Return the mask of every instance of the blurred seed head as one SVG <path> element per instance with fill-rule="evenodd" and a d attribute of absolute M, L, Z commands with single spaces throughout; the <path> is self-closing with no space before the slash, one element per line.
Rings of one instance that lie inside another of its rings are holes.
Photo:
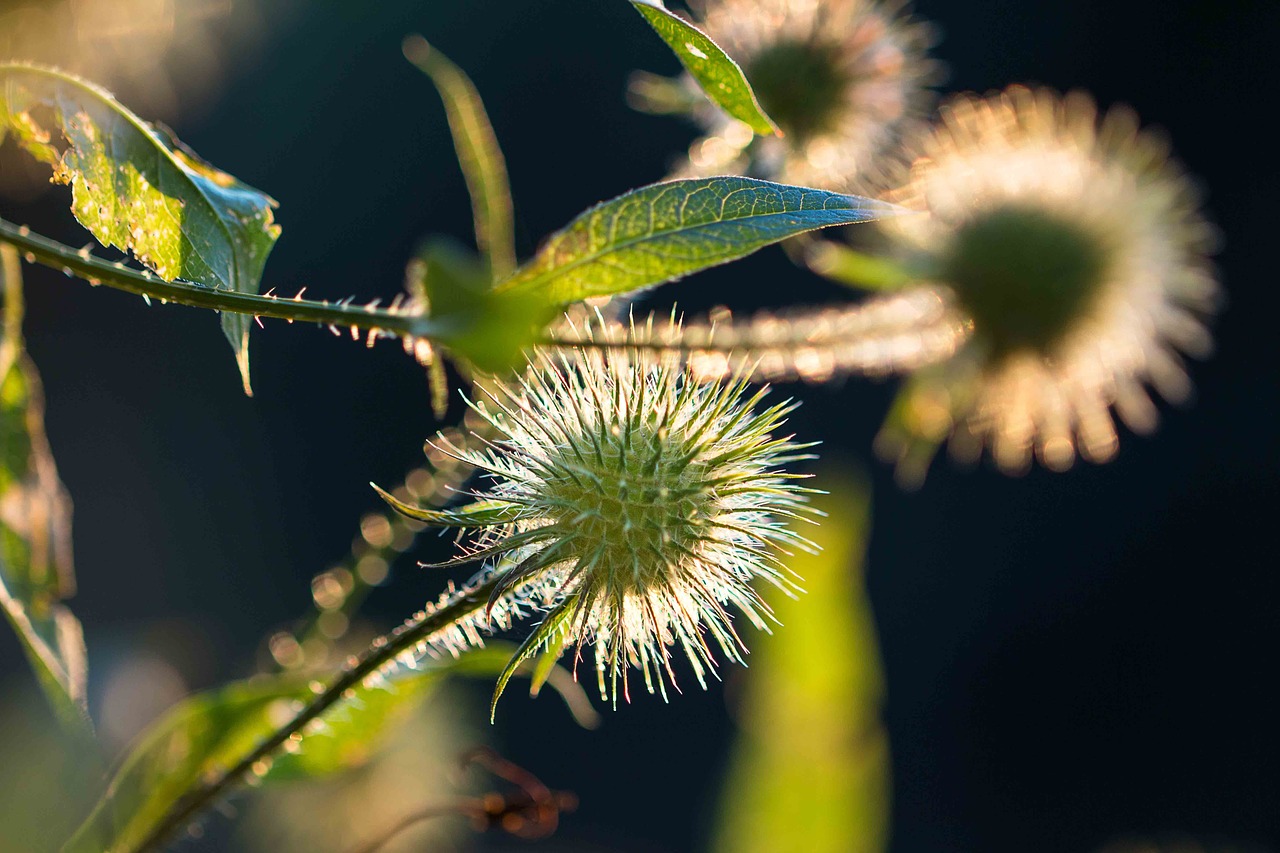
<path fill-rule="evenodd" d="M 1089 96 L 1014 87 L 987 97 L 960 95 L 944 105 L 938 125 L 918 140 L 908 180 L 888 198 L 925 215 L 899 217 L 883 225 L 895 245 L 973 325 L 967 344 L 945 363 L 917 372 L 878 439 L 878 450 L 899 462 L 904 477 L 918 479 L 938 442 L 949 439 L 953 454 L 972 458 L 988 446 L 1000 468 L 1012 473 L 1027 469 L 1034 455 L 1053 470 L 1069 467 L 1078 454 L 1093 462 L 1107 462 L 1117 451 L 1118 439 L 1113 414 L 1138 433 L 1155 428 L 1157 415 L 1146 385 L 1174 403 L 1188 398 L 1190 386 L 1181 355 L 1205 356 L 1212 347 L 1205 320 L 1217 306 L 1218 288 L 1208 259 L 1217 235 L 1199 210 L 1199 197 L 1158 136 L 1142 131 L 1129 109 L 1114 109 L 1100 117 Z"/>
<path fill-rule="evenodd" d="M 857 304 L 758 315 L 741 321 L 725 315 L 667 328 L 606 323 L 598 334 L 614 342 L 682 351 L 695 375 L 707 381 L 745 370 L 755 379 L 821 381 L 852 373 L 910 375 L 877 439 L 877 452 L 897 465 L 900 482 L 917 485 L 943 442 L 961 460 L 974 460 L 987 449 L 1004 472 L 1022 473 L 1038 458 L 1046 467 L 1063 471 L 1079 457 L 1101 464 L 1118 451 L 1117 420 L 1140 434 L 1154 430 L 1159 417 L 1149 389 L 1170 402 L 1183 402 L 1192 390 L 1182 357 L 1205 357 L 1213 347 L 1207 324 L 1221 297 L 1211 261 L 1218 233 L 1201 212 L 1199 195 L 1158 135 L 1141 130 L 1133 112 L 1119 107 L 1100 116 L 1089 96 L 1016 87 L 985 97 L 958 95 L 944 104 L 936 127 L 921 131 L 908 149 L 915 155 L 908 174 L 885 198 L 915 212 L 878 223 L 900 261 L 894 268 L 901 280 Z M 841 255 L 836 245 L 818 241 L 806 249 L 813 268 Z"/>
<path fill-rule="evenodd" d="M 692 144 L 684 171 L 691 175 L 708 175 L 741 170 L 795 184 L 847 190 L 884 181 L 901 167 L 895 151 L 904 134 L 919 123 L 933 99 L 927 87 L 940 77 L 939 65 L 926 55 L 936 38 L 932 27 L 907 15 L 901 2 L 865 0 L 705 0 L 697 4 L 705 30 L 743 69 L 761 105 L 785 134 L 782 138 L 753 138 L 749 129 L 707 105 L 695 113 L 708 135 Z"/>

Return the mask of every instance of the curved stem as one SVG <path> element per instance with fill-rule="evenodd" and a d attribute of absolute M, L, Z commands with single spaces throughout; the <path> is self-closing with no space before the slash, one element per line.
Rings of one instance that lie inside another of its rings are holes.
<path fill-rule="evenodd" d="M 340 615 L 348 625 L 371 588 L 383 582 L 395 559 L 408 550 L 425 525 L 384 507 L 365 517 L 384 519 L 386 531 L 377 531 L 371 536 L 365 532 L 363 519 L 350 552 L 345 559 L 316 578 L 338 569 L 350 573 L 350 587 L 338 602 L 322 606 L 317 602 L 292 630 L 274 635 L 268 642 L 275 660 L 282 668 L 295 670 L 323 662 L 337 637 L 320 629 L 325 614 Z M 426 448 L 427 464 L 408 473 L 403 484 L 392 492 L 408 491 L 405 497 L 419 506 L 440 509 L 462 496 L 459 490 L 475 469 L 471 463 L 433 448 Z M 468 408 L 461 425 L 444 429 L 445 442 L 459 448 L 480 445 L 491 434 L 488 424 Z M 362 566 L 366 559 L 383 562 L 381 569 L 372 574 Z M 409 488 L 411 483 L 425 480 L 429 487 L 415 492 Z M 278 649 L 274 644 L 278 636 L 286 643 Z M 316 645 L 321 649 L 319 658 L 314 652 Z"/>
<path fill-rule="evenodd" d="M 483 801 L 477 798 L 459 797 L 450 803 L 432 806 L 406 816 L 375 839 L 355 849 L 351 853 L 376 853 L 386 847 L 400 834 L 420 823 L 446 816 L 461 815 L 477 818 L 485 816 Z"/>
<path fill-rule="evenodd" d="M 87 281 L 166 302 L 255 316 L 315 323 L 401 337 L 437 338 L 443 332 L 429 318 L 397 310 L 236 292 L 193 283 L 165 281 L 151 273 L 93 257 L 87 251 L 77 250 L 0 219 L 0 242 L 11 244 L 29 261 L 64 271 Z"/>
<path fill-rule="evenodd" d="M 170 835 L 195 817 L 240 780 L 253 772 L 256 765 L 274 755 L 293 734 L 302 732 L 306 727 L 343 699 L 344 695 L 403 653 L 483 610 L 501 575 L 496 574 L 483 582 L 460 593 L 447 604 L 408 622 L 387 636 L 379 638 L 355 663 L 347 668 L 294 717 L 266 738 L 236 765 L 181 799 L 143 840 L 133 853 L 159 849 Z"/>
<path fill-rule="evenodd" d="M 717 379 L 740 373 L 756 381 L 825 381 L 837 375 L 860 374 L 878 375 L 913 369 L 949 358 L 968 339 L 972 323 L 953 308 L 948 290 L 922 285 L 856 303 L 826 305 L 775 313 L 766 311 L 741 320 L 726 313 L 682 323 L 653 315 L 641 321 L 604 320 L 590 325 L 563 323 L 551 328 L 538 339 L 539 346 L 560 349 L 594 348 L 678 354 L 687 359 L 693 372 L 703 379 Z"/>

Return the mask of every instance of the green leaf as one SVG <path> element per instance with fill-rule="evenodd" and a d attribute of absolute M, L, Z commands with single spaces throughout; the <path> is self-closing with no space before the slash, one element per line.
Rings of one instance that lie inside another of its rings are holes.
<path fill-rule="evenodd" d="M 481 527 L 490 525 L 512 523 L 520 518 L 520 505 L 498 500 L 480 501 L 454 509 L 444 510 L 436 510 L 411 505 L 401 501 L 374 483 L 369 483 L 382 499 L 395 510 L 406 517 L 425 522 L 433 526 L 448 527 Z"/>
<path fill-rule="evenodd" d="M 757 134 L 766 135 L 781 134 L 776 125 L 764 112 L 742 70 L 710 37 L 679 16 L 663 7 L 658 0 L 631 0 L 632 4 L 675 54 L 680 62 L 710 99 L 728 114 L 751 127 Z"/>
<path fill-rule="evenodd" d="M 576 593 L 571 593 L 546 614 L 543 620 L 518 647 L 500 673 L 496 683 L 490 706 L 490 717 L 491 723 L 496 715 L 496 706 L 507 685 L 518 669 L 529 659 L 536 655 L 540 647 L 557 645 L 576 609 L 579 597 Z M 536 676 L 544 681 L 546 676 Z"/>
<path fill-rule="evenodd" d="M 515 267 L 513 208 L 505 161 L 478 91 L 466 74 L 419 35 L 411 35 L 404 40 L 402 47 L 406 58 L 429 77 L 443 100 L 457 155 L 471 197 L 477 246 L 490 267 L 494 281 L 507 277 Z"/>
<path fill-rule="evenodd" d="M 147 729 L 120 766 L 101 801 L 63 850 L 67 853 L 120 853 L 134 851 L 189 789 L 196 788 L 207 775 L 232 766 L 293 713 L 293 703 L 308 698 L 307 687 L 296 680 L 269 679 L 234 684 L 185 699 Z"/>
<path fill-rule="evenodd" d="M 5 785 L 0 802 L 0 850 L 15 853 L 31 851 L 55 851 L 77 825 L 77 818 L 90 808 L 101 792 L 103 768 L 94 749 L 86 750 L 84 742 L 67 734 L 37 687 L 6 678 L 0 693 L 0 752 L 4 767 L 9 774 L 21 774 Z"/>
<path fill-rule="evenodd" d="M 95 85 L 55 70 L 26 65 L 0 64 L 0 139 L 9 131 L 32 155 L 53 167 L 55 182 L 71 185 L 73 214 L 102 244 L 127 251 L 163 279 L 257 295 L 264 264 L 280 232 L 271 213 L 276 204 L 271 198 L 203 162 L 166 133 L 148 125 Z M 222 315 L 222 327 L 235 352 L 246 390 L 250 394 L 248 348 L 250 316 L 228 312 Z"/>
<path fill-rule="evenodd" d="M 183 797 L 210 776 L 235 766 L 267 737 L 291 719 L 316 693 L 305 681 L 292 675 L 263 677 L 235 683 L 185 699 L 144 732 L 114 776 L 103 799 L 65 847 L 63 853 L 134 853 Z M 493 676 L 500 672 L 513 651 L 509 644 L 495 643 L 451 659 L 424 661 L 419 668 L 400 667 L 386 676 L 369 679 L 307 728 L 307 733 L 258 767 L 254 783 L 270 785 L 323 776 L 363 765 L 410 712 L 449 676 Z M 554 684 L 576 716 L 585 697 L 576 696 L 562 684 Z"/>
<path fill-rule="evenodd" d="M 71 503 L 61 483 L 44 430 L 42 387 L 34 365 L 25 353 L 21 334 L 22 298 L 19 259 L 14 248 L 0 244 L 0 295 L 4 304 L 4 322 L 0 332 L 0 607 L 16 632 L 43 689 L 60 720 L 75 734 L 87 741 L 91 731 L 85 697 L 87 663 L 81 623 L 61 601 L 74 592 L 70 529 Z"/>
<path fill-rule="evenodd" d="M 536 337 L 552 316 L 549 304 L 539 292 L 496 292 L 488 270 L 472 253 L 444 238 L 435 238 L 426 243 L 410 266 L 408 277 L 410 292 L 416 302 L 422 303 L 433 330 L 433 338 L 483 371 L 500 372 L 519 365 L 525 350 L 535 342 Z"/>
<path fill-rule="evenodd" d="M 389 735 L 427 695 L 439 685 L 443 676 L 453 671 L 457 662 L 450 660 L 445 662 L 424 664 L 424 670 L 403 670 L 387 678 L 383 685 L 359 689 L 357 700 L 341 703 L 323 717 L 324 726 L 302 740 L 297 751 L 278 753 L 264 779 L 272 783 L 319 777 L 365 764 Z"/>
<path fill-rule="evenodd" d="M 553 636 L 548 639 L 545 649 L 539 654 L 530 677 L 530 696 L 536 698 L 542 689 L 559 669 L 557 665 L 571 639 L 570 631 L 559 632 L 559 636 Z"/>
<path fill-rule="evenodd" d="M 892 259 L 869 255 L 845 245 L 818 239 L 804 249 L 804 261 L 812 271 L 831 280 L 861 291 L 881 292 L 898 290 L 918 277 L 905 267 Z"/>
<path fill-rule="evenodd" d="M 673 78 L 642 71 L 634 71 L 628 80 L 627 93 L 628 104 L 635 110 L 653 115 L 690 115 L 702 101 L 700 97 L 683 84 L 679 78 Z"/>
<path fill-rule="evenodd" d="M 674 280 L 694 272 L 741 258 L 763 247 L 807 231 L 873 220 L 901 212 L 896 206 L 870 199 L 740 177 L 716 177 L 659 183 L 638 189 L 588 210 L 550 238 L 534 258 L 498 287 L 500 293 L 537 293 L 552 303 L 567 304 L 591 297 L 621 294 Z"/>
<path fill-rule="evenodd" d="M 548 686 L 559 695 L 577 724 L 584 728 L 593 730 L 600 725 L 601 719 L 586 693 L 569 670 L 555 664 L 554 660 L 544 667 L 539 656 L 539 663 L 535 666 L 530 666 L 527 659 L 512 671 L 517 675 L 529 675 L 531 682 L 530 696 L 535 699 L 540 691 L 535 692 L 532 688 L 534 681 L 540 678 L 539 687 Z M 474 648 L 458 660 L 453 672 L 458 675 L 484 679 L 499 675 L 511 666 L 511 660 L 521 652 L 513 642 L 489 641 L 484 648 Z"/>
<path fill-rule="evenodd" d="M 869 498 L 865 484 L 838 468 L 823 485 L 831 493 L 813 503 L 828 516 L 810 536 L 822 550 L 816 554 L 798 553 L 787 561 L 806 592 L 795 599 L 776 597 L 774 615 L 783 626 L 753 643 L 750 669 L 741 673 L 740 731 L 733 748 L 721 800 L 721 815 L 712 850 L 736 853 L 793 849 L 881 853 L 888 841 L 890 770 L 887 736 L 880 717 L 884 686 L 872 612 L 863 581 L 863 560 L 869 529 Z"/>

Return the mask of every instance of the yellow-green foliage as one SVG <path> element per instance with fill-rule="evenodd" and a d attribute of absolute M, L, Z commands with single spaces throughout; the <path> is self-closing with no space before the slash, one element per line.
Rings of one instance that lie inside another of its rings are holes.
<path fill-rule="evenodd" d="M 869 527 L 869 497 L 865 486 L 844 470 L 818 484 L 833 493 L 814 503 L 830 515 L 811 536 L 824 550 L 817 556 L 798 554 L 788 562 L 807 592 L 797 600 L 780 600 L 774 610 L 784 628 L 754 644 L 739 708 L 741 728 L 728 771 L 715 850 L 730 853 L 805 851 L 809 853 L 868 853 L 885 849 L 887 842 L 890 786 L 888 741 L 879 716 L 884 688 L 871 610 L 863 586 L 863 555 Z"/>

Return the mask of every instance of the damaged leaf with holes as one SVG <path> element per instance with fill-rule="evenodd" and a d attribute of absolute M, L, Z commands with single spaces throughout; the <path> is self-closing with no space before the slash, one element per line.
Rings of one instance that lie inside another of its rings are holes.
<path fill-rule="evenodd" d="M 275 200 L 201 160 L 168 133 L 145 123 L 101 88 L 59 71 L 31 65 L 0 64 L 0 142 L 8 134 L 34 157 L 52 167 L 54 181 L 72 187 L 72 212 L 101 244 L 129 252 L 161 279 L 257 295 L 264 265 L 281 231 L 274 221 Z M 221 317 L 223 330 L 234 350 L 246 391 L 250 394 L 248 340 L 252 317 L 226 311 Z"/>

